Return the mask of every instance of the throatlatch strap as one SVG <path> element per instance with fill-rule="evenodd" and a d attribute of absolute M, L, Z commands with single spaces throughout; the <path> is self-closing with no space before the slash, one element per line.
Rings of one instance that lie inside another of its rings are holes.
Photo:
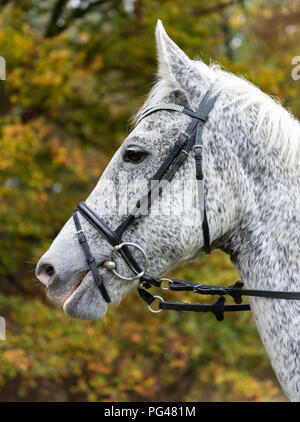
<path fill-rule="evenodd" d="M 198 121 L 196 132 L 194 149 L 195 153 L 196 171 L 196 175 L 198 194 L 198 198 L 202 224 L 202 229 L 204 241 L 204 249 L 205 253 L 210 254 L 211 250 L 210 239 L 209 226 L 207 217 L 206 206 L 205 194 L 204 189 L 204 178 L 202 164 L 202 158 L 203 146 L 202 139 L 203 127 L 204 123 Z M 206 123 L 208 116 L 218 97 L 216 96 L 212 97 L 210 91 L 206 93 L 206 94 L 197 112 L 199 117 Z"/>

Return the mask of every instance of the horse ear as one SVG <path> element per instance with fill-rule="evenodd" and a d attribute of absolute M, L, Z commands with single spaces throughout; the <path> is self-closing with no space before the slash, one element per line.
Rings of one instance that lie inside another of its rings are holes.
<path fill-rule="evenodd" d="M 158 75 L 159 79 L 163 79 L 169 82 L 170 86 L 184 91 L 189 98 L 195 90 L 196 86 L 200 87 L 198 82 L 206 80 L 207 83 L 200 85 L 204 85 L 204 89 L 206 89 L 209 82 L 207 78 L 211 72 L 210 68 L 202 62 L 197 62 L 199 66 L 192 60 L 170 39 L 165 30 L 161 21 L 158 19 L 155 32 L 157 48 L 158 62 Z"/>

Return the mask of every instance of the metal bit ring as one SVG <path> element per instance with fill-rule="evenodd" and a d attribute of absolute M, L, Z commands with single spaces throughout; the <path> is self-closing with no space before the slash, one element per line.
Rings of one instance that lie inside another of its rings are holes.
<path fill-rule="evenodd" d="M 145 260 L 144 269 L 138 274 L 132 277 L 126 277 L 121 275 L 113 268 L 110 270 L 112 271 L 114 275 L 123 280 L 128 281 L 132 281 L 139 280 L 145 273 L 148 267 L 149 263 L 146 253 L 142 248 L 134 243 L 128 242 L 124 242 L 120 244 L 115 246 L 112 250 L 110 254 L 109 259 L 108 261 L 113 262 L 113 254 L 121 249 L 122 247 L 127 246 L 131 246 L 139 250 L 142 254 Z"/>

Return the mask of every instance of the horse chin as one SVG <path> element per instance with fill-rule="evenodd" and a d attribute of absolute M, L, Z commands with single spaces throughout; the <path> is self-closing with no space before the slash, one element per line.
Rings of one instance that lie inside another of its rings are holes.
<path fill-rule="evenodd" d="M 66 314 L 71 317 L 76 318 L 88 320 L 97 320 L 101 318 L 106 314 L 108 307 L 99 290 L 95 283 L 91 272 L 88 272 L 79 285 L 65 301 L 63 305 L 63 309 Z"/>

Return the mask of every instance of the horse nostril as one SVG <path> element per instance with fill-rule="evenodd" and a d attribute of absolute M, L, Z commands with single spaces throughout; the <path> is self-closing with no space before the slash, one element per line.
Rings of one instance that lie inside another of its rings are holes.
<path fill-rule="evenodd" d="M 46 270 L 44 270 L 46 274 L 50 277 L 54 274 L 55 271 L 54 270 L 53 266 L 49 265 L 44 269 Z"/>
<path fill-rule="evenodd" d="M 54 274 L 55 274 L 55 270 L 53 266 L 49 264 L 45 263 L 45 264 L 41 262 L 41 263 L 38 264 L 36 271 L 36 276 L 43 284 L 47 285 Z"/>

